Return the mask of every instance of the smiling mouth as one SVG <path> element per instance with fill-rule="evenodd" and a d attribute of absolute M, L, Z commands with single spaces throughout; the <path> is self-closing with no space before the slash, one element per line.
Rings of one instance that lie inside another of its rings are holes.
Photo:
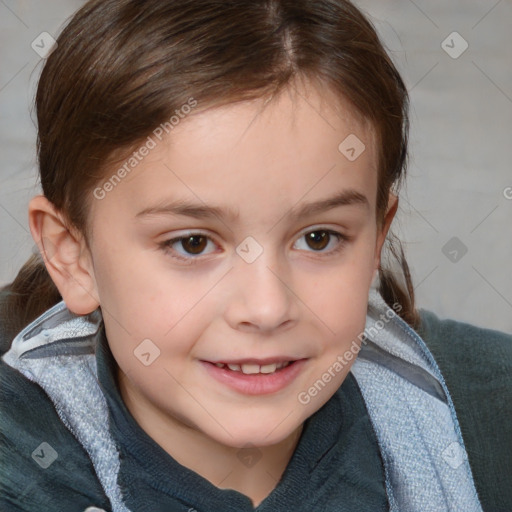
<path fill-rule="evenodd" d="M 201 361 L 207 370 L 210 376 L 222 384 L 237 392 L 252 396 L 265 395 L 276 393 L 284 389 L 294 381 L 302 371 L 307 363 L 307 358 L 292 360 L 287 357 L 275 358 L 277 359 L 243 360 L 229 362 L 215 361 Z"/>
<path fill-rule="evenodd" d="M 247 375 L 258 374 L 270 374 L 275 373 L 280 370 L 294 363 L 296 361 L 286 361 L 288 362 L 272 363 L 263 365 L 253 364 L 233 364 L 217 363 L 213 363 L 216 367 L 224 369 L 242 373 Z"/>

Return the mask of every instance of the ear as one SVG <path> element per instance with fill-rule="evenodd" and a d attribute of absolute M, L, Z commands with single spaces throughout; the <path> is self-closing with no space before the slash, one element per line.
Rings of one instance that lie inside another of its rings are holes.
<path fill-rule="evenodd" d="M 387 209 L 383 222 L 381 230 L 378 232 L 377 237 L 374 266 L 374 279 L 376 275 L 380 266 L 381 254 L 382 248 L 389 230 L 389 229 L 397 211 L 398 205 L 398 197 L 390 191 L 389 193 Z"/>
<path fill-rule="evenodd" d="M 32 236 L 38 247 L 47 269 L 69 310 L 76 314 L 83 315 L 93 311 L 100 305 L 93 271 L 92 258 L 83 238 L 80 234 L 71 232 L 62 216 L 44 195 L 39 195 L 32 198 L 29 204 L 29 225 Z"/>

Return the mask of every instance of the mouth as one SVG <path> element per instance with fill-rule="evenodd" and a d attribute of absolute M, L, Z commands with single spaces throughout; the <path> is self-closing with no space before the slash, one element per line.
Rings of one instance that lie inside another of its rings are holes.
<path fill-rule="evenodd" d="M 297 360 L 283 360 L 271 362 L 270 360 L 260 361 L 217 362 L 201 361 L 208 374 L 221 384 L 228 387 L 237 392 L 248 395 L 262 395 L 275 393 L 283 390 L 293 382 L 303 370 L 309 359 L 299 359 Z"/>

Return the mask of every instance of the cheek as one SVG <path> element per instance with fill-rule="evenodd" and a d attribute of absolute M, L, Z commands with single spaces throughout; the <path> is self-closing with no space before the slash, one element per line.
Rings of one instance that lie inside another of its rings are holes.
<path fill-rule="evenodd" d="M 177 297 L 167 288 L 167 293 L 163 294 L 167 283 L 163 283 L 162 274 L 151 262 L 150 254 L 135 249 L 119 237 L 113 235 L 108 242 L 104 241 L 97 249 L 95 257 L 97 263 L 94 270 L 101 307 L 112 317 L 112 321 L 117 322 L 128 332 L 140 335 L 148 334 L 147 329 L 153 325 L 158 331 L 158 324 L 153 323 L 158 319 L 171 326 L 172 318 L 166 318 L 170 311 L 176 310 L 163 303 L 163 299 L 169 300 L 173 299 L 178 303 Z"/>
<path fill-rule="evenodd" d="M 373 277 L 374 245 L 370 236 L 353 244 L 337 264 L 317 278 L 309 288 L 309 296 L 315 298 L 314 310 L 335 337 L 343 336 L 363 329 L 365 325 L 369 291 Z"/>

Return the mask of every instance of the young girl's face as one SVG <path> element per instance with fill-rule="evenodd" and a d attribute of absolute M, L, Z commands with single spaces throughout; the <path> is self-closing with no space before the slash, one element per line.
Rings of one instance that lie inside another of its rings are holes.
<path fill-rule="evenodd" d="M 364 330 L 368 295 L 386 229 L 379 232 L 376 225 L 377 157 L 371 133 L 352 118 L 349 109 L 336 113 L 330 93 L 310 87 L 299 92 L 294 87 L 262 109 L 263 100 L 240 103 L 194 113 L 181 121 L 161 140 L 152 134 L 151 150 L 141 150 L 124 177 L 101 199 L 94 199 L 91 214 L 93 275 L 110 347 L 120 367 L 120 387 L 127 406 L 146 432 L 171 437 L 173 430 L 190 427 L 226 446 L 241 447 L 249 443 L 266 447 L 285 439 L 330 398 L 346 376 L 354 360 L 343 355 L 359 345 L 358 335 Z M 272 364 L 296 361 L 280 371 Z M 218 367 L 215 363 L 247 366 Z M 243 372 L 273 372 L 247 375 Z M 114 175 L 122 163 L 106 176 Z M 388 216 L 388 226 L 394 210 Z"/>

